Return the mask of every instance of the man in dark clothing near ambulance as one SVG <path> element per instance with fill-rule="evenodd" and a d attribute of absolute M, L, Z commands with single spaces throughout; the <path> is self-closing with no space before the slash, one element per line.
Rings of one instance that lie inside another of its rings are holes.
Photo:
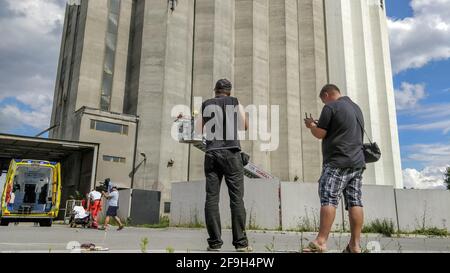
<path fill-rule="evenodd" d="M 351 239 L 344 252 L 361 253 L 360 238 L 363 221 L 363 205 L 361 199 L 362 176 L 365 169 L 365 160 L 363 150 L 363 137 L 364 119 L 361 109 L 348 96 L 342 96 L 338 86 L 330 84 L 321 89 L 320 98 L 325 105 L 318 122 L 311 117 L 305 118 L 305 125 L 315 137 L 322 140 L 323 170 L 319 183 L 319 195 L 321 203 L 320 222 L 320 229 L 317 237 L 303 252 L 326 252 L 328 237 L 336 215 L 336 210 L 342 194 L 344 195 L 346 209 L 349 213 L 351 233 Z"/>
<path fill-rule="evenodd" d="M 219 199 L 222 180 L 224 178 L 227 185 L 230 198 L 231 217 L 233 238 L 233 244 L 237 252 L 247 252 L 251 251 L 245 229 L 246 221 L 246 212 L 243 199 L 244 193 L 244 168 L 241 153 L 241 146 L 238 137 L 238 131 L 242 129 L 248 130 L 248 122 L 244 111 L 237 98 L 231 96 L 232 85 L 230 81 L 223 79 L 217 82 L 215 89 L 215 97 L 206 101 L 202 105 L 202 128 L 206 138 L 206 153 L 205 157 L 204 168 L 206 179 L 206 192 L 205 215 L 206 224 L 209 237 L 207 251 L 220 251 L 223 244 L 221 236 L 221 223 L 219 209 Z"/>

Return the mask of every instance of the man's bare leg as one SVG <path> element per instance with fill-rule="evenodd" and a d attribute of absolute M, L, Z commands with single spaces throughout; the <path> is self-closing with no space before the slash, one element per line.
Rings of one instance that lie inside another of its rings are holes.
<path fill-rule="evenodd" d="M 336 208 L 333 206 L 323 206 L 321 207 L 320 216 L 320 226 L 319 233 L 317 237 L 313 242 L 315 244 L 322 250 L 325 251 L 327 248 L 327 243 L 332 226 L 335 219 L 336 212 Z"/>
<path fill-rule="evenodd" d="M 117 216 L 114 217 L 114 218 L 119 225 L 119 229 L 122 229 L 123 227 L 123 225 L 119 217 Z"/>
<path fill-rule="evenodd" d="M 108 215 L 105 219 L 105 221 L 103 227 L 105 230 L 107 228 L 110 220 L 110 218 Z"/>
<path fill-rule="evenodd" d="M 351 233 L 351 237 L 349 245 L 351 252 L 355 252 L 357 253 L 361 252 L 360 241 L 361 243 L 361 233 L 363 225 L 364 219 L 363 207 L 353 207 L 349 209 L 349 217 Z"/>

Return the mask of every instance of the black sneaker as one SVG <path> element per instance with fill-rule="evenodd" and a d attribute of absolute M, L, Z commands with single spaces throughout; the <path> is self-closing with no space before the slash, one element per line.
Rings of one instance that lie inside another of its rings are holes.
<path fill-rule="evenodd" d="M 221 247 L 214 247 L 208 246 L 207 249 L 208 252 L 219 252 L 221 251 Z"/>
<path fill-rule="evenodd" d="M 244 252 L 246 253 L 253 252 L 253 248 L 251 246 L 247 246 L 245 247 L 238 247 L 236 248 L 236 252 Z"/>

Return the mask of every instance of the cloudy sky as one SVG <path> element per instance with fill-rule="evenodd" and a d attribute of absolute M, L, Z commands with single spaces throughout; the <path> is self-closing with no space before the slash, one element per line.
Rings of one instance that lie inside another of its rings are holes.
<path fill-rule="evenodd" d="M 422 188 L 442 187 L 442 173 L 450 161 L 450 0 L 386 0 L 386 7 L 389 18 L 388 22 L 391 39 L 391 51 L 397 102 L 400 139 L 405 185 L 409 187 Z M 0 132 L 13 134 L 34 135 L 49 126 L 56 69 L 59 51 L 64 13 L 65 0 L 0 0 Z"/>

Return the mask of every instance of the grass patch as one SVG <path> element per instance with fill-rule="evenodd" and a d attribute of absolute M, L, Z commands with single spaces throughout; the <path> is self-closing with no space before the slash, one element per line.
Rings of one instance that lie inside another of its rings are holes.
<path fill-rule="evenodd" d="M 395 231 L 394 224 L 392 220 L 385 219 L 381 220 L 378 219 L 364 226 L 362 230 L 363 233 L 375 233 L 382 234 L 387 237 L 392 237 L 392 235 L 396 233 Z"/>
<path fill-rule="evenodd" d="M 143 253 L 147 253 L 148 246 L 149 242 L 149 240 L 146 236 L 145 238 L 142 238 L 140 244 L 141 252 Z"/>
<path fill-rule="evenodd" d="M 198 222 L 194 222 L 192 223 L 176 225 L 173 227 L 180 228 L 189 228 L 198 229 L 207 227 L 205 225 L 205 224 Z"/>
<path fill-rule="evenodd" d="M 262 228 L 258 225 L 256 223 L 256 219 L 252 212 L 252 209 L 250 212 L 249 223 L 247 229 L 248 230 L 261 230 Z"/>
<path fill-rule="evenodd" d="M 181 228 L 191 228 L 195 229 L 204 228 L 206 227 L 204 223 L 199 220 L 199 218 L 197 210 L 194 213 L 193 217 L 193 221 L 189 223 L 183 224 L 173 225 L 174 227 Z M 192 217 L 191 218 L 192 220 Z"/>
<path fill-rule="evenodd" d="M 168 216 L 164 216 L 160 218 L 160 223 L 156 224 L 152 224 L 138 225 L 138 227 L 147 228 L 159 229 L 168 228 L 170 225 L 170 220 Z"/>
<path fill-rule="evenodd" d="M 446 229 L 440 229 L 436 227 L 431 227 L 433 228 L 422 228 L 414 231 L 413 233 L 416 234 L 429 236 L 446 237 L 450 235 Z"/>
<path fill-rule="evenodd" d="M 167 253 L 175 253 L 175 249 L 172 247 L 167 247 L 166 250 Z"/>
<path fill-rule="evenodd" d="M 305 216 L 300 217 L 297 226 L 293 231 L 300 232 L 318 232 L 319 230 L 320 222 L 318 214 L 319 215 L 318 211 L 314 210 L 311 210 L 309 214 L 306 208 L 305 209 Z M 312 215 L 311 217 L 309 216 Z"/>

